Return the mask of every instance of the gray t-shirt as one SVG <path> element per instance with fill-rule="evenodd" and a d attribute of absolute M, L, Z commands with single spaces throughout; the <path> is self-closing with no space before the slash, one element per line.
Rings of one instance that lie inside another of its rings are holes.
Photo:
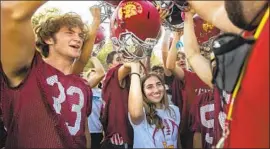
<path fill-rule="evenodd" d="M 134 130 L 134 143 L 133 148 L 177 148 L 178 129 L 180 122 L 180 115 L 178 107 L 174 105 L 169 105 L 170 109 L 171 109 L 169 114 L 169 110 L 162 109 L 158 109 L 156 110 L 158 115 L 162 118 L 164 127 L 161 131 L 161 129 L 156 129 L 156 125 L 150 125 L 147 121 L 145 116 L 143 121 L 139 124 L 137 125 L 133 124 L 130 118 L 130 113 L 129 116 L 129 120 Z"/>

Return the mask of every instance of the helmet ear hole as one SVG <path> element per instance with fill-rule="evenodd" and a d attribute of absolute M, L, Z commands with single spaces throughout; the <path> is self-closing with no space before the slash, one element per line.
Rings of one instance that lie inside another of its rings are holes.
<path fill-rule="evenodd" d="M 148 13 L 147 18 L 150 19 L 150 12 L 148 10 Z"/>

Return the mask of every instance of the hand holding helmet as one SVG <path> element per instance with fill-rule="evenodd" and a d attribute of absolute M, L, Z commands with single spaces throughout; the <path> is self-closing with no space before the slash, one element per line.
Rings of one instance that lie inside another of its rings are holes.
<path fill-rule="evenodd" d="M 159 12 L 151 2 L 147 1 L 127 1 L 123 0 L 118 6 L 113 14 L 111 18 L 111 22 L 110 26 L 111 30 L 111 38 L 115 46 L 119 47 L 118 50 L 122 51 L 125 61 L 137 61 L 146 57 L 156 44 L 157 42 L 157 38 L 159 34 L 161 26 L 160 17 Z"/>

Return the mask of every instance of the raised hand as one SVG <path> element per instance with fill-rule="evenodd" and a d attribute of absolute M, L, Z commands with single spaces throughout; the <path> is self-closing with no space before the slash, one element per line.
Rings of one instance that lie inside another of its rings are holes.
<path fill-rule="evenodd" d="M 181 16 L 184 21 L 186 16 L 189 17 L 193 17 L 196 13 L 194 9 L 190 8 L 189 11 L 183 12 L 182 12 Z"/>
<path fill-rule="evenodd" d="M 139 74 L 140 69 L 140 65 L 142 65 L 138 62 L 126 62 L 128 63 L 124 63 L 124 66 L 131 69 L 132 72 L 138 72 Z"/>
<path fill-rule="evenodd" d="M 161 24 L 162 23 L 163 23 L 166 17 L 168 16 L 169 12 L 168 10 L 160 8 L 160 6 L 157 6 L 157 9 L 160 15 Z"/>
<path fill-rule="evenodd" d="M 100 7 L 99 7 L 96 5 L 93 6 L 89 8 L 89 9 L 93 17 L 93 21 L 91 27 L 95 29 L 99 29 L 98 28 L 101 22 L 101 11 Z"/>

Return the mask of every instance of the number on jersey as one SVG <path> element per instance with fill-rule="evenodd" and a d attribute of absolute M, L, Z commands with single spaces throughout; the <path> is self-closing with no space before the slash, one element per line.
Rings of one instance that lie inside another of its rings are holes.
<path fill-rule="evenodd" d="M 59 90 L 59 94 L 60 93 L 58 97 L 52 97 L 54 102 L 53 105 L 54 108 L 57 114 L 61 114 L 61 111 L 62 105 L 66 100 L 66 96 L 73 96 L 74 94 L 78 94 L 79 96 L 79 104 L 74 104 L 72 105 L 72 109 L 71 111 L 76 113 L 76 118 L 74 126 L 71 126 L 67 121 L 66 124 L 71 135 L 76 135 L 76 133 L 80 130 L 80 126 L 82 117 L 81 110 L 84 104 L 84 98 L 82 90 L 80 88 L 73 86 L 69 86 L 67 90 L 66 91 L 62 84 L 62 83 L 58 81 L 58 79 L 57 75 L 54 75 L 46 79 L 48 85 L 53 86 L 56 84 Z"/>

